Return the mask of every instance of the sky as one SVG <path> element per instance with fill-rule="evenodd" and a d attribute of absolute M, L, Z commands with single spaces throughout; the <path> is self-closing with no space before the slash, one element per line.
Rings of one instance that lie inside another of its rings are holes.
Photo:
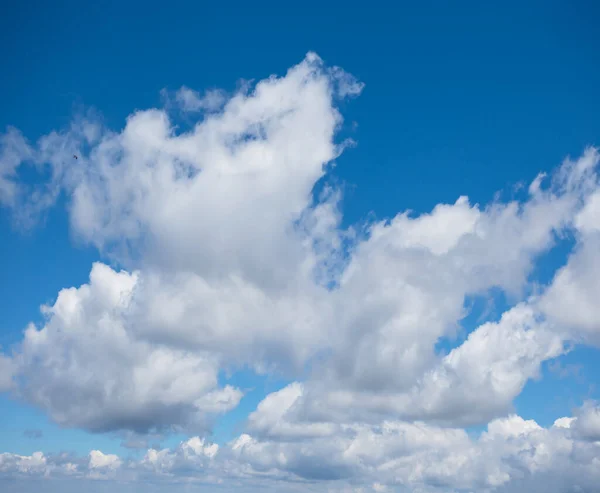
<path fill-rule="evenodd" d="M 598 5 L 591 1 L 461 2 L 333 3 L 229 2 L 225 6 L 174 0 L 170 2 L 19 2 L 5 8 L 0 20 L 0 313 L 0 490 L 8 492 L 222 492 L 589 493 L 600 481 L 600 286 L 600 82 Z"/>

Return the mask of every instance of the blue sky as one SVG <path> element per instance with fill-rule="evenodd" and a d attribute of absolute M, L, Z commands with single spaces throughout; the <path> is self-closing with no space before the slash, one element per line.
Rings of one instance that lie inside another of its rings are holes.
<path fill-rule="evenodd" d="M 364 87 L 334 103 L 344 119 L 335 141 L 351 138 L 357 143 L 346 149 L 316 189 L 327 183 L 344 191 L 336 231 L 389 219 L 409 209 L 412 217 L 433 213 L 437 204 L 455 204 L 460 195 L 481 209 L 494 201 L 529 203 L 527 188 L 541 171 L 550 174 L 568 157 L 579 160 L 587 147 L 599 145 L 600 36 L 593 20 L 600 14 L 595 2 L 399 2 L 395 5 L 304 2 L 293 6 L 276 2 L 228 2 L 227 7 L 197 2 L 128 2 L 91 5 L 67 1 L 52 6 L 43 2 L 15 3 L 7 8 L 0 22 L 3 77 L 0 80 L 0 132 L 15 126 L 34 148 L 39 138 L 59 129 L 67 129 L 74 116 L 93 108 L 105 128 L 121 133 L 133 112 L 164 106 L 166 90 L 173 105 L 182 86 L 199 92 L 221 88 L 231 95 L 244 79 L 255 83 L 274 74 L 280 77 L 314 51 L 327 66 L 341 67 L 345 72 L 336 83 L 364 83 Z M 39 307 L 54 304 L 60 289 L 88 284 L 92 263 L 101 261 L 116 268 L 173 274 L 190 273 L 213 283 L 210 271 L 199 259 L 205 247 L 193 242 L 229 242 L 210 265 L 243 265 L 251 254 L 259 271 L 263 259 L 282 250 L 252 251 L 264 241 L 249 231 L 247 251 L 236 248 L 247 238 L 228 228 L 234 214 L 210 222 L 184 245 L 172 239 L 185 231 L 137 218 L 156 250 L 172 256 L 172 261 L 157 260 L 150 250 L 135 252 L 133 261 L 107 255 L 99 247 L 97 235 L 109 237 L 108 228 L 93 234 L 80 223 L 74 227 L 72 201 L 78 186 L 74 173 L 60 171 L 61 195 L 31 230 L 14 226 L 19 211 L 27 208 L 29 196 L 0 208 L 0 346 L 7 355 L 25 338 L 23 332 L 31 321 L 41 328 L 46 322 Z M 574 415 L 599 398 L 600 359 L 597 347 L 600 319 L 591 311 L 585 330 L 569 326 L 566 307 L 559 315 L 544 312 L 564 341 L 575 344 L 572 351 L 539 358 L 539 378 L 527 374 L 523 389 L 511 398 L 512 412 L 549 430 L 557 418 Z M 497 322 L 538 283 L 548 286 L 570 255 L 596 239 L 580 239 L 569 225 L 566 238 L 523 247 L 513 263 L 494 264 L 492 254 L 464 277 L 456 277 L 458 293 L 464 284 L 465 300 L 475 302 L 457 337 L 442 335 L 435 346 L 440 355 L 459 347 L 484 321 Z M 90 450 L 140 459 L 147 449 L 125 448 L 124 430 L 111 423 L 102 434 L 87 421 L 67 418 L 61 426 L 51 417 L 53 408 L 25 392 L 22 400 L 13 392 L 0 393 L 0 452 L 25 455 L 68 451 L 85 458 Z M 211 428 L 199 431 L 173 419 L 183 429 L 148 439 L 148 446 L 173 447 L 197 433 L 223 446 L 248 430 L 244 421 L 268 395 L 297 381 L 350 385 L 354 392 L 362 380 L 348 382 L 339 368 L 367 368 L 358 364 L 359 354 L 335 357 L 325 369 L 286 372 L 245 368 L 226 378 L 221 370 L 216 389 L 227 385 L 246 390 L 239 403 L 213 419 Z M 301 331 L 289 340 L 274 331 L 273 341 L 259 339 L 247 364 L 291 362 L 308 336 Z M 472 419 L 466 412 L 450 421 L 387 411 L 387 419 L 432 419 L 433 423 L 484 431 L 490 420 L 508 415 L 504 406 Z M 99 159 L 87 151 L 98 145 L 77 141 L 84 154 L 77 165 L 103 173 Z M 377 322 L 372 307 L 350 324 L 342 338 Z M 23 164 L 12 179 L 26 188 L 44 180 Z M 322 331 L 338 334 L 345 315 L 322 315 Z M 445 264 L 435 255 L 423 267 L 431 278 L 457 264 Z M 316 339 L 309 344 L 341 354 L 353 345 Z M 157 328 L 148 344 L 168 344 L 179 332 Z M 254 287 L 271 294 L 269 280 L 252 278 L 253 267 L 240 267 Z M 170 115 L 185 130 L 196 116 L 180 107 Z M 307 99 L 316 128 L 331 114 Z M 193 346 L 195 338 L 181 340 L 169 349 L 217 350 L 208 345 Z M 379 249 L 354 258 L 374 273 L 380 264 L 371 264 Z M 128 214 L 129 208 L 95 203 L 100 213 Z M 329 140 L 307 141 L 305 147 L 327 155 Z M 369 277 L 352 282 L 352 296 L 376 282 Z M 445 277 L 417 289 L 436 297 Z M 117 242 L 129 234 L 126 223 L 114 218 Z M 524 274 L 520 295 L 507 294 L 509 283 Z M 514 225 L 521 238 L 544 221 Z M 593 192 L 580 187 L 579 208 L 592 203 Z M 259 208 L 252 220 L 267 222 L 273 207 Z M 490 284 L 466 278 L 479 268 Z M 469 264 L 478 246 L 466 250 L 460 261 Z M 391 375 L 409 374 L 413 370 L 398 363 Z M 457 321 L 449 307 L 442 324 L 445 327 Z M 436 309 L 454 298 L 441 290 Z M 521 247 L 506 240 L 506 259 Z M 254 231 L 277 235 L 272 226 L 257 226 Z M 220 362 L 239 357 L 223 348 Z M 190 327 L 204 316 L 197 313 L 182 325 Z M 63 164 L 68 142 L 54 157 Z M 441 219 L 431 237 L 437 238 L 447 219 Z M 239 203 L 222 196 L 209 204 Z M 290 472 L 310 477 L 303 464 Z M 299 122 L 297 140 L 310 134 Z M 258 326 L 276 315 L 258 314 Z M 298 182 L 314 179 L 298 170 Z M 85 318 L 70 330 L 86 330 Z M 373 423 L 359 413 L 351 421 Z M 574 225 L 577 209 L 565 214 Z M 284 260 L 274 273 L 291 267 Z M 129 326 L 136 335 L 145 325 Z M 215 237 L 200 236 L 200 231 L 212 231 Z M 575 191 L 557 191 L 557 198 Z"/>

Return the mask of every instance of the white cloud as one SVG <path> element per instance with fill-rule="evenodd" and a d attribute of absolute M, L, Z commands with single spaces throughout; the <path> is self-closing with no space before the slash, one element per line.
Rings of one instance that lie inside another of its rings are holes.
<path fill-rule="evenodd" d="M 334 435 L 336 431 L 339 431 L 339 427 L 331 423 L 305 423 L 301 424 L 293 423 L 286 419 L 286 414 L 289 410 L 303 394 L 303 384 L 295 382 L 274 393 L 269 394 L 264 400 L 260 402 L 256 410 L 249 417 L 249 427 L 252 432 L 268 437 L 286 440 L 301 439 Z"/>
<path fill-rule="evenodd" d="M 313 491 L 314 480 L 327 481 L 325 485 L 317 486 L 314 491 L 400 491 L 452 492 L 457 490 L 495 492 L 526 492 L 524 484 L 542 491 L 566 492 L 571 490 L 557 488 L 556 478 L 561 477 L 559 484 L 577 483 L 587 492 L 600 478 L 600 470 L 597 466 L 600 445 L 581 437 L 564 426 L 540 427 L 537 422 L 511 415 L 490 422 L 479 438 L 469 437 L 464 430 L 434 427 L 421 423 L 386 421 L 377 426 L 351 425 L 342 430 L 334 437 L 320 437 L 302 441 L 262 441 L 245 434 L 221 448 L 197 436 L 183 441 L 175 449 L 150 450 L 140 459 L 124 459 L 92 450 L 87 461 L 75 457 L 47 456 L 39 452 L 30 456 L 0 454 L 0 475 L 4 477 L 44 475 L 50 479 L 70 474 L 81 478 L 85 477 L 133 481 L 141 479 L 149 483 L 172 484 L 189 481 L 250 489 L 256 484 L 268 485 L 271 480 L 278 481 L 278 491 L 294 491 L 294 485 L 300 485 L 304 491 Z"/>
<path fill-rule="evenodd" d="M 578 436 L 583 439 L 598 442 L 600 445 L 600 407 L 597 403 L 590 401 L 586 401 L 580 410 L 579 409 L 573 422 L 570 426 Z"/>
<path fill-rule="evenodd" d="M 15 393 L 46 411 L 56 423 L 97 431 L 120 430 L 135 437 L 172 430 L 205 431 L 213 416 L 236 407 L 242 396 L 241 390 L 218 382 L 219 372 L 248 366 L 260 373 L 282 372 L 296 380 L 310 376 L 266 397 L 250 416 L 246 433 L 222 449 L 194 437 L 173 450 L 149 450 L 140 462 L 92 452 L 88 462 L 34 456 L 42 471 L 60 471 L 116 478 L 123 474 L 169 478 L 202 476 L 205 481 L 275 479 L 295 481 L 338 480 L 334 487 L 381 491 L 401 486 L 422 492 L 458 488 L 483 491 L 515 485 L 533 475 L 547 482 L 560 470 L 571 478 L 567 463 L 585 481 L 595 478 L 595 415 L 589 409 L 548 429 L 510 414 L 512 401 L 538 372 L 542 362 L 562 354 L 570 341 L 598 342 L 600 316 L 592 294 L 598 291 L 598 152 L 593 149 L 532 181 L 526 200 L 472 205 L 466 196 L 418 215 L 402 210 L 391 221 L 374 221 L 361 230 L 342 228 L 341 192 L 327 187 L 317 200 L 312 190 L 346 146 L 335 141 L 342 120 L 334 100 L 359 94 L 364 86 L 339 68 L 328 69 L 311 53 L 282 77 L 270 77 L 225 99 L 182 88 L 175 97 L 183 109 L 208 111 L 189 131 L 181 133 L 163 108 L 132 113 L 121 132 L 110 132 L 90 116 L 78 119 L 63 132 L 52 132 L 30 147 L 15 129 L 3 136 L 0 152 L 0 194 L 3 203 L 30 220 L 54 203 L 60 192 L 66 193 L 72 233 L 95 247 L 122 271 L 99 262 L 92 267 L 88 285 L 63 289 L 52 306 L 42 308 L 47 320 L 39 327 L 30 326 L 12 356 L 0 356 L 0 390 L 12 386 Z M 447 355 L 435 354 L 435 343 L 458 332 L 468 296 L 484 295 L 492 288 L 501 288 L 515 303 L 499 321 L 484 323 Z M 547 290 L 530 297 L 530 275 L 538 257 L 553 247 L 557 236 L 574 232 L 578 244 Z M 49 166 L 48 182 L 34 189 L 19 181 L 19 169 L 26 162 Z M 477 441 L 456 426 L 486 423 L 497 418 Z M 16 472 L 24 459 L 10 454 L 3 457 L 4 469 Z"/>
<path fill-rule="evenodd" d="M 598 253 L 600 246 L 600 235 L 594 235 L 578 246 L 571 255 L 566 266 L 558 271 L 550 287 L 539 302 L 540 307 L 546 315 L 565 330 L 570 332 L 574 340 L 600 345 L 600 308 L 598 304 L 596 295 L 600 289 L 600 259 Z"/>
<path fill-rule="evenodd" d="M 92 268 L 90 285 L 62 290 L 55 305 L 46 311 L 50 319 L 42 329 L 30 328 L 16 357 L 22 395 L 49 412 L 58 423 L 98 430 L 126 428 L 138 431 L 154 427 L 198 424 L 206 412 L 225 411 L 236 405 L 242 395 L 233 388 L 215 389 L 219 367 L 248 363 L 261 372 L 276 366 L 288 371 L 298 369 L 327 342 L 328 308 L 326 289 L 313 281 L 320 257 L 313 249 L 313 241 L 326 242 L 331 226 L 331 200 L 311 208 L 313 184 L 324 174 L 323 166 L 339 153 L 332 139 L 341 118 L 331 103 L 333 84 L 318 57 L 311 55 L 282 78 L 261 81 L 250 96 L 240 92 L 229 100 L 223 111 L 202 121 L 187 134 L 175 135 L 164 111 L 150 110 L 132 115 L 122 133 L 85 131 L 99 128 L 92 122 L 76 122 L 64 133 L 52 133 L 40 140 L 33 161 L 50 163 L 53 172 L 48 186 L 41 189 L 38 204 L 52 204 L 59 186 L 69 194 L 72 231 L 133 270 L 119 273 L 99 263 Z M 79 162 L 73 165 L 72 152 L 78 152 Z M 79 152 L 84 143 L 90 146 L 89 152 Z"/>
<path fill-rule="evenodd" d="M 567 161 L 552 175 L 551 188 L 536 188 L 526 203 L 495 203 L 482 210 L 461 198 L 453 205 L 438 205 L 431 214 L 412 219 L 403 213 L 390 222 L 373 224 L 369 239 L 356 245 L 348 267 L 341 277 L 340 288 L 331 295 L 337 315 L 330 357 L 317 372 L 319 376 L 308 382 L 299 417 L 319 421 L 331 418 L 377 420 L 389 415 L 410 419 L 430 419 L 448 424 L 477 424 L 506 413 L 528 379 L 536 377 L 541 363 L 561 354 L 569 334 L 553 321 L 546 321 L 536 298 L 528 299 L 505 314 L 500 323 L 482 325 L 461 345 L 440 361 L 432 349 L 440 337 L 453 335 L 463 315 L 466 295 L 481 294 L 493 287 L 500 287 L 517 297 L 521 293 L 537 256 L 552 247 L 556 236 L 570 227 L 584 200 L 594 188 L 595 175 L 589 174 L 598 161 L 597 153 L 587 152 L 579 161 Z"/>
<path fill-rule="evenodd" d="M 183 85 L 175 94 L 175 99 L 183 111 L 189 112 L 206 111 L 212 112 L 216 111 L 222 107 L 226 100 L 226 94 L 222 91 L 217 89 L 208 91 L 202 96 L 197 92 Z"/>
<path fill-rule="evenodd" d="M 12 127 L 8 127 L 7 132 L 0 136 L 0 205 L 14 205 L 18 189 L 18 185 L 15 180 L 17 176 L 17 170 L 21 163 L 30 159 L 33 153 L 31 148 L 21 132 Z"/>
<path fill-rule="evenodd" d="M 589 196 L 582 210 L 577 215 L 575 219 L 575 224 L 578 230 L 585 234 L 589 234 L 600 231 L 600 192 L 596 192 Z"/>
<path fill-rule="evenodd" d="M 558 356 L 564 352 L 562 339 L 535 319 L 535 313 L 527 305 L 519 305 L 504 314 L 498 323 L 486 323 L 471 333 L 466 341 L 444 358 L 440 365 L 425 375 L 416 400 L 417 410 L 409 411 L 414 417 L 432 415 L 441 417 L 454 414 L 454 419 L 477 423 L 489 418 L 509 411 L 513 399 L 520 393 L 528 379 L 538 376 L 540 364 L 544 361 Z"/>
<path fill-rule="evenodd" d="M 0 472 L 5 474 L 8 473 L 15 472 L 23 474 L 36 475 L 46 473 L 47 460 L 42 452 L 36 452 L 29 456 L 23 456 L 15 454 L 5 453 L 0 454 Z"/>
<path fill-rule="evenodd" d="M 340 97 L 357 96 L 362 92 L 365 86 L 364 82 L 358 81 L 353 75 L 349 74 L 339 67 L 332 67 L 329 72 L 332 80 L 336 85 L 337 92 Z"/>
<path fill-rule="evenodd" d="M 371 427 L 352 425 L 334 439 L 329 437 L 302 442 L 259 441 L 247 435 L 239 439 L 233 447 L 239 460 L 247 460 L 256 470 L 269 471 L 273 475 L 292 472 L 308 480 L 316 479 L 320 473 L 319 466 L 326 463 L 328 471 L 337 472 L 340 479 L 353 480 L 358 477 L 364 486 L 375 480 L 380 486 L 395 487 L 406 487 L 408 491 L 454 491 L 458 489 L 481 491 L 519 491 L 517 484 L 524 478 L 539 478 L 538 485 L 552 486 L 548 478 L 557 469 L 570 478 L 591 486 L 600 476 L 596 468 L 598 445 L 579 441 L 571 435 L 567 428 L 553 427 L 546 430 L 533 421 L 526 421 L 514 415 L 491 422 L 478 440 L 472 439 L 463 430 L 431 427 L 422 423 L 385 422 L 381 425 Z"/>
<path fill-rule="evenodd" d="M 600 307 L 597 301 L 597 294 L 600 290 L 600 257 L 598 253 L 600 246 L 600 192 L 596 191 L 587 196 L 581 209 L 576 215 L 574 221 L 578 237 L 577 245 L 571 253 L 566 265 L 557 271 L 549 288 L 544 294 L 539 303 L 541 310 L 564 330 L 569 331 L 574 340 L 600 345 Z M 598 158 L 598 152 L 588 152 L 597 162 Z"/>
<path fill-rule="evenodd" d="M 92 450 L 89 455 L 89 469 L 116 469 L 121 466 L 122 462 L 117 455 L 111 454 L 105 454 L 98 450 Z"/>
<path fill-rule="evenodd" d="M 130 429 L 143 432 L 176 425 L 187 426 L 206 426 L 204 414 L 227 411 L 238 404 L 242 392 L 230 387 L 219 389 L 217 385 L 218 360 L 213 356 L 181 350 L 171 349 L 135 339 L 127 329 L 127 313 L 138 277 L 137 273 L 116 272 L 102 264 L 95 264 L 90 275 L 90 284 L 61 291 L 53 306 L 44 308 L 47 321 L 42 328 L 28 327 L 20 349 L 14 361 L 21 384 L 17 391 L 31 402 L 45 409 L 55 421 L 63 425 L 83 427 L 95 431 Z"/>

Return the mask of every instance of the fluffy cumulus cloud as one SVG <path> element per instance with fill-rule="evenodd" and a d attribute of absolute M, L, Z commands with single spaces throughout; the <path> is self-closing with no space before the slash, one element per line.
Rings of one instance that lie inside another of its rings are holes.
<path fill-rule="evenodd" d="M 145 431 L 174 424 L 201 425 L 206 414 L 227 410 L 236 407 L 242 392 L 229 386 L 220 389 L 217 384 L 218 361 L 209 355 L 151 344 L 129 335 L 123 319 L 130 302 L 137 275 L 114 271 L 103 264 L 95 264 L 92 269 L 89 284 L 61 291 L 52 307 L 42 307 L 48 321 L 39 329 L 32 326 L 27 329 L 19 351 L 14 357 L 20 384 L 18 391 L 28 400 L 46 409 L 54 420 L 60 424 L 79 426 L 95 431 L 122 429 Z"/>
<path fill-rule="evenodd" d="M 465 195 L 420 215 L 401 210 L 393 219 L 342 228 L 341 190 L 328 185 L 313 193 L 333 162 L 352 142 L 339 138 L 343 119 L 337 107 L 338 100 L 359 95 L 364 85 L 338 67 L 328 68 L 313 52 L 282 76 L 273 76 L 230 95 L 217 90 L 201 93 L 186 87 L 167 97 L 165 107 L 134 112 L 119 133 L 106 128 L 92 114 L 76 118 L 68 128 L 52 132 L 32 144 L 17 129 L 8 129 L 0 143 L 0 203 L 13 211 L 17 220 L 29 226 L 64 193 L 72 232 L 79 240 L 96 247 L 103 260 L 92 265 L 88 283 L 63 289 L 51 305 L 42 307 L 45 322 L 27 327 L 22 342 L 0 355 L 0 388 L 44 410 L 58 424 L 99 432 L 118 432 L 140 437 L 177 431 L 194 435 L 174 449 L 148 449 L 143 458 L 122 458 L 95 450 L 87 457 L 1 454 L 0 473 L 7 478 L 35 477 L 192 482 L 234 487 L 322 491 L 590 491 L 600 472 L 598 409 L 592 401 L 547 429 L 513 414 L 512 403 L 529 380 L 538 376 L 541 364 L 568 351 L 569 343 L 600 343 L 600 315 L 594 294 L 600 291 L 600 193 L 597 150 L 591 148 L 531 183 L 523 200 L 474 205 Z M 265 397 L 248 419 L 244 433 L 221 448 L 205 440 L 214 418 L 238 406 L 244 390 L 222 383 L 219 374 L 248 367 L 258 374 L 281 374 L 293 383 Z M 496 288 L 518 301 L 497 320 L 483 323 L 446 355 L 434 350 L 439 340 L 457 335 L 468 297 L 485 295 Z M 537 260 L 567 234 L 575 238 L 574 250 L 548 286 L 533 286 L 531 276 Z M 45 181 L 33 184 L 19 180 L 25 166 L 42 170 Z M 174 114 L 199 117 L 189 130 L 178 132 Z M 463 426 L 488 425 L 479 438 L 468 435 Z"/>
<path fill-rule="evenodd" d="M 184 441 L 172 449 L 150 449 L 139 459 L 124 459 L 95 450 L 87 458 L 62 455 L 46 456 L 39 451 L 28 457 L 0 453 L 0 472 L 4 479 L 43 477 L 56 479 L 68 476 L 80 479 L 117 479 L 122 484 L 135 484 L 139 481 L 150 481 L 161 484 L 187 484 L 240 487 L 260 485 L 264 488 L 273 487 L 280 491 L 413 491 L 426 492 L 459 491 L 506 492 L 546 491 L 560 493 L 568 491 L 592 492 L 600 479 L 600 442 L 580 433 L 579 422 L 591 413 L 599 413 L 596 407 L 576 417 L 559 419 L 548 429 L 514 415 L 491 421 L 478 438 L 472 438 L 462 429 L 437 427 L 418 422 L 384 421 L 377 426 L 351 425 L 337 431 L 334 439 L 330 436 L 305 435 L 303 440 L 270 438 L 258 439 L 246 433 L 221 448 L 196 436 Z"/>
<path fill-rule="evenodd" d="M 575 216 L 574 221 L 578 242 L 566 265 L 558 271 L 552 284 L 546 292 L 540 302 L 541 307 L 548 316 L 557 324 L 572 332 L 575 337 L 580 341 L 597 345 L 600 341 L 600 307 L 594 294 L 598 292 L 600 275 L 600 257 L 598 253 L 600 249 L 600 191 L 595 191 L 586 197 L 583 206 Z"/>

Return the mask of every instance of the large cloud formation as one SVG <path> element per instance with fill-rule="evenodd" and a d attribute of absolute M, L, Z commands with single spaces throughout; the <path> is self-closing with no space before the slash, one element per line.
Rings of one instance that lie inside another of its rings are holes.
<path fill-rule="evenodd" d="M 219 372 L 249 367 L 259 374 L 278 372 L 295 382 L 265 398 L 249 418 L 246 433 L 220 449 L 196 436 L 172 450 L 149 450 L 142 461 L 128 461 L 93 450 L 89 458 L 0 455 L 0 471 L 6 475 L 104 476 L 178 481 L 182 478 L 256 486 L 258 481 L 288 480 L 289 489 L 298 481 L 327 481 L 330 488 L 414 491 L 492 490 L 505 491 L 567 491 L 563 478 L 577 479 L 581 492 L 599 479 L 598 411 L 593 402 L 547 429 L 512 414 L 512 402 L 545 361 L 566 353 L 570 343 L 600 343 L 600 314 L 593 293 L 600 292 L 600 189 L 597 170 L 600 154 L 591 147 L 577 160 L 568 159 L 549 176 L 540 174 L 530 185 L 523 200 L 476 205 L 463 195 L 422 215 L 400 212 L 391 221 L 376 221 L 359 228 L 342 228 L 341 190 L 328 185 L 315 198 L 314 189 L 349 142 L 336 140 L 343 121 L 336 102 L 359 94 L 364 86 L 338 67 L 329 68 L 313 53 L 281 77 L 271 77 L 231 95 L 218 91 L 202 95 L 184 87 L 163 108 L 134 112 L 121 132 L 112 132 L 91 116 L 76 118 L 68 129 L 46 135 L 33 146 L 17 129 L 9 129 L 0 143 L 0 203 L 14 211 L 16 220 L 29 227 L 61 194 L 67 195 L 71 229 L 80 240 L 95 246 L 107 261 L 93 264 L 88 284 L 62 290 L 52 306 L 44 306 L 45 324 L 27 327 L 22 343 L 0 359 L 0 387 L 44 409 L 59 424 L 98 431 L 207 433 L 213 418 L 236 407 L 244 391 L 219 382 Z M 453 337 L 466 313 L 465 299 L 487 293 L 497 288 L 520 300 L 497 320 L 482 324 L 445 356 L 434 349 L 440 339 Z M 565 234 L 575 237 L 575 249 L 548 287 L 534 288 L 530 276 L 537 260 Z M 33 186 L 19 180 L 19 169 L 31 165 L 45 172 L 48 181 Z M 192 129 L 178 133 L 171 113 L 176 110 L 198 118 Z M 489 428 L 476 440 L 460 427 L 487 424 Z"/>

